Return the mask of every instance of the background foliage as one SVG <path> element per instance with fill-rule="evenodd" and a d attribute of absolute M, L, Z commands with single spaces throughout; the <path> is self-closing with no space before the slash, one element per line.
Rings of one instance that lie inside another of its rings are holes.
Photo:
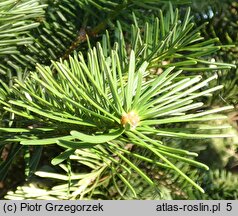
<path fill-rule="evenodd" d="M 111 1 L 67 0 L 59 1 L 43 0 L 0 1 L 0 85 L 1 118 L 0 129 L 0 191 L 0 196 L 9 199 L 207 199 L 236 199 L 238 191 L 237 168 L 237 82 L 238 4 L 233 0 L 222 1 L 189 1 Z M 130 112 L 133 108 L 138 116 Z M 223 111 L 223 115 L 215 113 Z"/>

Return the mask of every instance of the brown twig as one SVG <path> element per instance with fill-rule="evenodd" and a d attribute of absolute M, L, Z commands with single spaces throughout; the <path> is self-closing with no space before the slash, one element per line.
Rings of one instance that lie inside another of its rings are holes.
<path fill-rule="evenodd" d="M 81 28 L 79 32 L 79 34 L 76 39 L 75 39 L 62 57 L 63 60 L 68 59 L 69 56 L 78 46 L 86 41 L 88 35 L 88 38 L 95 37 L 97 37 L 100 32 L 106 28 L 108 22 L 106 21 L 115 19 L 120 13 L 122 10 L 128 6 L 128 3 L 123 3 L 125 4 L 119 4 L 112 13 L 109 14 L 107 18 L 96 26 L 91 30 L 86 30 L 85 28 Z"/>

